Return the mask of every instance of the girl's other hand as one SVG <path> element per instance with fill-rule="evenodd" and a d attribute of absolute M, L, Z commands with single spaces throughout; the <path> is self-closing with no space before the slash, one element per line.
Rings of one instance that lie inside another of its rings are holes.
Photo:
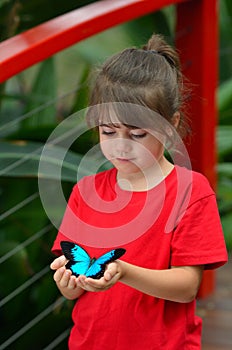
<path fill-rule="evenodd" d="M 61 256 L 55 259 L 54 260 L 51 264 L 50 267 L 52 270 L 56 270 L 63 266 L 65 266 L 68 261 L 65 257 L 66 256 L 62 255 Z"/>
<path fill-rule="evenodd" d="M 53 278 L 56 283 L 58 288 L 63 296 L 67 298 L 68 299 L 75 299 L 79 297 L 85 291 L 76 284 L 77 278 L 73 275 L 72 274 L 71 270 L 66 269 L 65 266 L 68 261 L 65 257 L 66 256 L 62 255 L 54 260 L 50 265 L 51 269 L 56 271 L 55 272 Z"/>

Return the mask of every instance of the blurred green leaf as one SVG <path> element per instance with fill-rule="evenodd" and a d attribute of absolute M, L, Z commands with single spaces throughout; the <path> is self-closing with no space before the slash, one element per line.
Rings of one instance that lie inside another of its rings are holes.
<path fill-rule="evenodd" d="M 163 9 L 129 22 L 125 24 L 126 31 L 129 33 L 131 42 L 136 46 L 140 46 L 144 44 L 150 37 L 152 32 L 161 33 L 172 43 L 172 38 L 173 34 L 172 29 L 174 29 L 175 14 L 173 7 L 169 6 L 169 8 L 165 10 Z"/>
<path fill-rule="evenodd" d="M 218 153 L 221 160 L 224 156 L 230 154 L 232 151 L 232 126 L 228 125 L 224 126 L 220 125 L 218 128 L 217 133 Z"/>
<path fill-rule="evenodd" d="M 217 169 L 219 176 L 222 176 L 227 177 L 232 179 L 232 162 L 226 162 L 224 163 L 220 163 L 217 165 Z M 231 188 L 231 192 L 232 194 L 232 190 Z"/>
<path fill-rule="evenodd" d="M 88 64 L 86 64 L 81 73 L 80 76 L 78 84 L 79 86 L 78 90 L 77 90 L 73 105 L 72 106 L 72 110 L 71 108 L 70 114 L 72 114 L 85 108 L 88 104 L 89 89 L 88 78 L 90 72 L 91 66 Z"/>
<path fill-rule="evenodd" d="M 35 177 L 39 176 L 41 178 L 66 181 L 75 183 L 78 178 L 98 172 L 100 165 L 102 170 L 109 167 L 108 165 L 104 165 L 105 160 L 101 153 L 99 153 L 93 157 L 89 155 L 88 161 L 82 162 L 80 168 L 79 165 L 83 156 L 58 146 L 51 145 L 46 147 L 46 152 L 43 151 L 43 144 L 34 142 L 18 142 L 13 143 L 9 142 L 0 142 L 0 177 L 4 177 L 8 176 L 13 177 Z"/>
<path fill-rule="evenodd" d="M 32 142 L 13 143 L 7 142 L 0 142 L 0 176 L 27 177 L 38 177 L 38 168 L 41 157 L 41 154 L 43 150 L 43 144 Z M 40 173 L 39 176 L 52 179 L 60 179 L 60 170 L 62 167 L 62 180 L 67 181 L 75 182 L 76 180 L 77 168 L 82 156 L 70 151 L 67 154 L 65 160 L 61 159 L 59 155 L 65 151 L 61 148 L 53 145 L 50 150 L 50 154 L 47 154 L 43 161 L 48 165 L 43 167 L 45 171 L 44 173 Z M 84 170 L 88 173 L 88 169 Z"/>
<path fill-rule="evenodd" d="M 231 44 L 232 30 L 231 22 L 232 14 L 232 5 L 231 0 L 220 0 L 219 4 L 220 8 L 219 7 L 220 33 L 220 81 L 222 82 L 228 79 L 228 76 L 231 76 L 232 72 L 232 62 L 231 58 L 232 50 Z"/>
<path fill-rule="evenodd" d="M 231 173 L 228 175 L 227 169 L 221 169 L 223 170 L 219 170 L 219 179 L 217 187 L 217 195 L 219 210 L 221 217 L 222 218 L 232 212 L 232 178 Z M 231 171 L 230 169 L 229 172 Z"/>
<path fill-rule="evenodd" d="M 55 102 L 56 94 L 56 86 L 57 86 L 55 70 L 54 59 L 50 58 L 41 63 L 39 70 L 37 73 L 34 83 L 32 87 L 30 95 L 30 99 L 27 104 L 25 112 L 34 111 L 33 115 L 29 118 L 25 119 L 22 123 L 22 127 L 34 127 L 46 125 L 55 124 L 56 122 L 56 106 Z M 45 107 L 41 110 L 41 106 Z M 39 108 L 38 112 L 35 111 Z"/>
<path fill-rule="evenodd" d="M 5 4 L 11 2 L 8 0 L 0 0 L 0 7 L 4 6 Z"/>
<path fill-rule="evenodd" d="M 15 35 L 18 29 L 19 24 L 20 20 L 19 21 L 20 4 L 19 0 L 1 0 L 0 3 L 0 41 L 7 39 L 12 36 Z"/>
<path fill-rule="evenodd" d="M 54 125 L 43 125 L 36 127 L 22 127 L 17 130 L 17 131 L 9 133 L 5 137 L 5 139 L 10 140 L 13 142 L 16 140 L 24 140 L 21 142 L 28 141 L 32 141 L 37 142 L 37 141 L 41 142 L 45 142 L 53 131 L 57 124 L 56 125 L 52 124 Z"/>
<path fill-rule="evenodd" d="M 15 298 L 10 299 L 9 302 L 5 298 L 24 282 L 30 277 L 30 273 L 28 255 L 25 249 L 21 249 L 8 259 L 1 264 L 0 285 L 0 294 L 2 303 L 7 306 L 7 313 L 3 307 L 3 310 L 5 319 L 10 320 L 14 319 L 16 317 L 20 317 L 21 311 L 21 303 L 27 302 L 25 296 L 21 294 L 17 295 L 17 303 Z M 1 241 L 0 248 L 0 257 L 3 258 L 9 251 L 16 249 L 21 242 L 13 241 L 9 240 L 4 241 L 4 245 Z"/>
<path fill-rule="evenodd" d="M 232 215 L 231 213 L 227 215 L 224 215 L 222 218 L 222 225 L 225 239 L 228 251 L 231 251 L 232 249 Z"/>
<path fill-rule="evenodd" d="M 218 105 L 220 116 L 220 124 L 231 124 L 232 116 L 232 79 L 229 79 L 221 84 L 219 87 L 218 92 Z"/>
<path fill-rule="evenodd" d="M 49 0 L 49 7 L 46 0 L 35 0 L 31 1 L 25 0 L 20 0 L 21 4 L 21 18 L 19 30 L 20 31 L 33 27 L 50 19 L 71 11 L 77 8 L 91 3 L 97 0 L 70 0 L 66 1 L 60 0 Z"/>

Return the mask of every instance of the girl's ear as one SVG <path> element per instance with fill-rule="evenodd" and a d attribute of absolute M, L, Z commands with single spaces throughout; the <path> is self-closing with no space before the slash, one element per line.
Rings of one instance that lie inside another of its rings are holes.
<path fill-rule="evenodd" d="M 180 117 L 180 112 L 178 111 L 174 113 L 171 120 L 173 126 L 177 129 L 179 125 L 181 116 Z"/>

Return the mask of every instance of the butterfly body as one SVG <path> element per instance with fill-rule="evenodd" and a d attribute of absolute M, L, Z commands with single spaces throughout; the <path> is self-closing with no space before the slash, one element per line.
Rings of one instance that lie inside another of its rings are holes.
<path fill-rule="evenodd" d="M 107 264 L 119 258 L 126 252 L 125 249 L 121 248 L 114 249 L 104 254 L 97 259 L 95 258 L 91 258 L 87 252 L 80 246 L 72 242 L 67 241 L 63 241 L 60 243 L 64 256 L 70 261 L 66 264 L 66 268 L 71 270 L 73 275 L 77 277 L 80 275 L 84 275 L 92 278 L 97 279 L 101 278 L 104 274 L 105 268 Z"/>

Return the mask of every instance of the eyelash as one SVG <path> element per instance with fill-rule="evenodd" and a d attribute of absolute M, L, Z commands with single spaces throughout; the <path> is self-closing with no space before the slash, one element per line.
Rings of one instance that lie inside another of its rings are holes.
<path fill-rule="evenodd" d="M 109 136 L 114 134 L 115 132 L 114 131 L 110 132 L 102 131 L 103 136 L 104 135 L 108 135 Z"/>
<path fill-rule="evenodd" d="M 137 137 L 137 139 L 144 138 L 147 134 L 148 133 L 144 133 L 142 134 L 131 134 L 131 137 L 136 139 Z M 115 133 L 114 131 L 108 132 L 103 130 L 102 133 L 103 135 L 110 136 L 114 135 Z"/>
<path fill-rule="evenodd" d="M 143 138 L 148 134 L 144 133 L 142 134 L 132 134 L 132 137 L 137 138 Z"/>

